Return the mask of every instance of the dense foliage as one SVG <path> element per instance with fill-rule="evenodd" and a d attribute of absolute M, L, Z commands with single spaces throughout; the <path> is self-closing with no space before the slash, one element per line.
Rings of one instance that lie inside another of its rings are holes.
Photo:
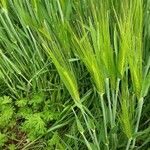
<path fill-rule="evenodd" d="M 0 149 L 19 150 L 66 150 L 98 150 L 102 149 L 111 150 L 133 149 L 140 150 L 148 150 L 150 147 L 150 102 L 149 104 L 150 94 L 149 90 L 150 82 L 150 0 L 0 0 Z"/>

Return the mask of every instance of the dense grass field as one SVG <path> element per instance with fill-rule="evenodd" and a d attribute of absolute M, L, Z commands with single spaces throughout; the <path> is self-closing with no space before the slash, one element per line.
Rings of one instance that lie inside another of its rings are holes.
<path fill-rule="evenodd" d="M 0 150 L 150 150 L 150 79 L 150 0 L 0 0 Z"/>

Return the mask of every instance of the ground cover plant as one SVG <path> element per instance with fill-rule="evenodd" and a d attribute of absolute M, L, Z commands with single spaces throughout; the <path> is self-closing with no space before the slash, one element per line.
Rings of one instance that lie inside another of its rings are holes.
<path fill-rule="evenodd" d="M 149 102 L 150 96 L 149 88 L 150 84 L 150 46 L 149 42 L 150 38 L 150 0 L 56 0 L 0 0 L 0 149 L 9 150 L 99 150 L 103 149 L 110 150 L 146 150 L 150 149 L 150 106 Z"/>

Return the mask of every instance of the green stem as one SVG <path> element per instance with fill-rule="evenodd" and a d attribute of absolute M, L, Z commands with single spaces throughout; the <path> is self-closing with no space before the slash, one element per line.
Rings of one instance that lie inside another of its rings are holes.
<path fill-rule="evenodd" d="M 110 85 L 109 80 L 109 78 L 106 78 L 106 82 L 105 80 L 106 84 L 106 91 L 108 103 L 109 113 L 110 121 L 111 129 L 113 129 L 115 124 L 113 120 L 112 105 L 111 107 L 112 103 L 111 105 L 110 94 L 110 90 L 109 83 Z M 113 147 L 115 150 L 116 146 L 117 141 L 115 140 L 117 140 L 116 135 L 117 134 L 114 134 L 112 135 L 113 143 Z"/>
<path fill-rule="evenodd" d="M 103 118 L 104 127 L 105 139 L 105 143 L 107 150 L 109 150 L 109 144 L 107 132 L 107 126 L 106 113 L 104 103 L 103 94 L 100 94 L 100 99 L 102 108 Z"/>
<path fill-rule="evenodd" d="M 138 107 L 137 112 L 138 110 L 138 115 L 137 118 L 138 116 L 136 125 L 135 129 L 135 133 L 137 133 L 139 126 L 141 116 L 143 104 L 143 97 L 139 99 L 138 103 Z M 133 139 L 132 150 L 134 148 L 136 140 L 136 138 Z"/>
<path fill-rule="evenodd" d="M 132 139 L 133 138 L 130 138 L 127 143 L 126 150 L 129 150 Z"/>
<path fill-rule="evenodd" d="M 114 121 L 114 125 L 115 123 L 116 118 L 117 104 L 117 100 L 118 96 L 119 88 L 120 79 L 118 77 L 117 82 L 117 83 L 115 95 L 113 95 L 114 99 L 114 103 L 113 107 L 114 105 L 113 109 Z"/>
<path fill-rule="evenodd" d="M 90 135 L 92 139 L 93 143 L 95 143 L 96 144 L 94 139 L 93 136 L 92 132 L 89 126 L 89 124 L 86 118 L 85 113 L 85 112 L 81 110 L 82 114 L 83 117 L 87 127 Z"/>
<path fill-rule="evenodd" d="M 94 137 L 96 142 L 95 142 L 98 150 L 100 150 L 100 146 L 97 138 L 95 130 L 93 130 Z"/>
<path fill-rule="evenodd" d="M 83 133 L 80 134 L 83 136 L 83 137 L 85 141 L 86 145 L 88 148 L 88 150 L 92 150 L 92 148 L 88 141 Z"/>
<path fill-rule="evenodd" d="M 110 120 L 111 128 L 113 128 L 113 120 L 112 117 L 113 119 L 112 115 L 112 111 L 110 97 L 110 92 L 109 83 L 109 79 L 107 77 L 106 82 L 106 90 L 108 102 L 109 112 Z"/>

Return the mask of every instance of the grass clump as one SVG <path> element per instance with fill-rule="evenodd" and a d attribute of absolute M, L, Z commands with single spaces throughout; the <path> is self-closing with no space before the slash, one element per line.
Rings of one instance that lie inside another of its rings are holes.
<path fill-rule="evenodd" d="M 24 150 L 29 149 L 58 149 L 62 150 L 67 149 L 71 150 L 86 149 L 92 150 L 109 149 L 115 150 L 118 149 L 148 149 L 150 140 L 149 137 L 150 132 L 148 115 L 150 108 L 148 101 L 150 97 L 149 91 L 150 81 L 150 75 L 149 70 L 150 66 L 149 23 L 149 10 L 150 4 L 148 0 L 117 0 L 86 0 L 82 1 L 70 0 L 65 1 L 61 0 L 52 1 L 48 0 L 35 0 L 31 1 L 27 0 L 22 1 L 16 0 L 1 0 L 0 3 L 0 131 L 0 149 L 20 149 Z"/>

